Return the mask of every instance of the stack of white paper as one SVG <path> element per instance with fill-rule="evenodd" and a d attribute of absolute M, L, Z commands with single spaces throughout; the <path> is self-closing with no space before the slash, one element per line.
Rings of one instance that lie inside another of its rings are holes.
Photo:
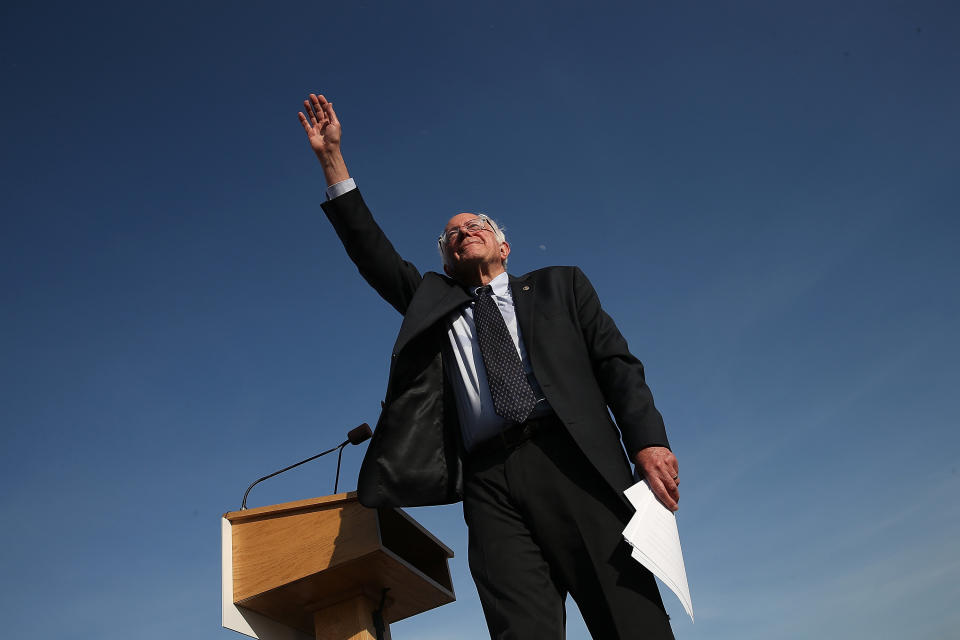
<path fill-rule="evenodd" d="M 623 531 L 624 537 L 633 549 L 631 555 L 672 590 L 680 600 L 684 608 L 693 621 L 692 604 L 683 560 L 675 514 L 665 507 L 656 497 L 645 481 L 642 480 L 624 492 L 637 511 Z"/>

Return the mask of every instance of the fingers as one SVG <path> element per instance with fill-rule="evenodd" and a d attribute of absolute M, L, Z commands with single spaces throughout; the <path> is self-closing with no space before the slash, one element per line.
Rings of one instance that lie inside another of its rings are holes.
<path fill-rule="evenodd" d="M 320 100 L 323 96 L 318 96 L 314 94 L 309 94 L 310 107 L 314 125 L 322 127 L 326 119 Z"/>
<path fill-rule="evenodd" d="M 328 114 L 328 109 L 332 109 L 332 104 L 328 102 L 326 98 L 321 93 L 320 95 L 310 94 L 310 97 L 313 104 L 313 108 L 316 113 L 317 120 L 322 124 L 331 121 L 331 119 Z"/>
<path fill-rule="evenodd" d="M 678 462 L 675 456 L 671 453 L 660 472 L 660 479 L 666 493 L 670 497 L 672 505 L 665 501 L 663 502 L 673 511 L 678 511 L 679 491 L 678 487 L 679 483 Z"/>
<path fill-rule="evenodd" d="M 298 112 L 298 117 L 301 124 L 304 128 L 305 132 L 309 135 L 312 131 L 312 127 L 303 112 Z"/>
<path fill-rule="evenodd" d="M 330 123 L 339 126 L 339 122 L 334 110 L 332 102 L 325 102 L 324 106 L 324 110 L 325 116 L 329 119 Z"/>
<path fill-rule="evenodd" d="M 667 478 L 662 481 L 664 485 L 666 491 L 670 497 L 671 497 L 675 504 L 679 502 L 679 488 L 678 490 L 679 481 L 672 478 Z"/>
<path fill-rule="evenodd" d="M 648 477 L 647 481 L 651 489 L 660 501 L 670 510 L 676 512 L 678 509 L 679 494 L 676 485 L 668 478 L 666 482 L 659 478 L 652 478 Z M 672 491 L 667 483 L 673 484 Z"/>
<path fill-rule="evenodd" d="M 313 136 L 318 133 L 322 134 L 327 125 L 332 123 L 339 124 L 333 109 L 333 105 L 321 94 L 319 95 L 311 93 L 303 103 L 304 107 L 304 112 L 298 112 L 298 118 L 308 136 Z"/>
<path fill-rule="evenodd" d="M 316 126 L 317 122 L 316 115 L 309 100 L 304 100 L 304 110 L 306 111 L 309 122 L 312 126 Z"/>
<path fill-rule="evenodd" d="M 309 94 L 308 99 L 303 101 L 304 109 L 306 114 L 305 119 L 314 127 L 318 127 L 323 128 L 330 120 L 324 108 L 326 105 L 330 105 L 322 95 Z"/>

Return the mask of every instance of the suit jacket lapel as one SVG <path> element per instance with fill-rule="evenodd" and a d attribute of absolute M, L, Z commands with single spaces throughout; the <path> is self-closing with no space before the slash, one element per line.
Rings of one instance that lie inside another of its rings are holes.
<path fill-rule="evenodd" d="M 532 357 L 531 349 L 533 344 L 534 324 L 535 290 L 530 278 L 526 275 L 518 278 L 510 276 L 511 292 L 520 333 L 526 346 L 528 357 Z"/>
<path fill-rule="evenodd" d="M 429 272 L 424 275 L 424 279 L 405 316 L 394 347 L 394 353 L 398 354 L 413 338 L 449 314 L 458 307 L 470 303 L 471 296 L 453 280 L 434 272 Z"/>

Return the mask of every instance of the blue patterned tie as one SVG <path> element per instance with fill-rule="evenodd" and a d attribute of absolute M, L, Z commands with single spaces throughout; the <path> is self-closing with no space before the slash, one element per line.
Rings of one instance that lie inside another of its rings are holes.
<path fill-rule="evenodd" d="M 496 413 L 500 416 L 518 423 L 524 422 L 537 403 L 536 397 L 525 376 L 519 355 L 495 300 L 491 297 L 492 287 L 488 285 L 479 288 L 474 311 L 474 319 L 479 344 L 487 375 L 488 382 Z"/>

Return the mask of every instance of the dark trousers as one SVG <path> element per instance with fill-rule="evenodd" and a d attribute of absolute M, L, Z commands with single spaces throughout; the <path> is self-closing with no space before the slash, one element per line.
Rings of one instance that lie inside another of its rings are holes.
<path fill-rule="evenodd" d="M 561 639 L 565 637 L 565 598 L 568 593 L 574 598 L 593 638 L 649 639 L 674 638 L 653 575 L 629 556 L 629 547 L 621 535 L 630 515 L 627 508 L 587 460 L 559 422 L 514 448 L 489 451 L 470 457 L 465 471 L 464 514 L 469 530 L 469 564 L 476 583 L 491 637 L 497 640 Z"/>

